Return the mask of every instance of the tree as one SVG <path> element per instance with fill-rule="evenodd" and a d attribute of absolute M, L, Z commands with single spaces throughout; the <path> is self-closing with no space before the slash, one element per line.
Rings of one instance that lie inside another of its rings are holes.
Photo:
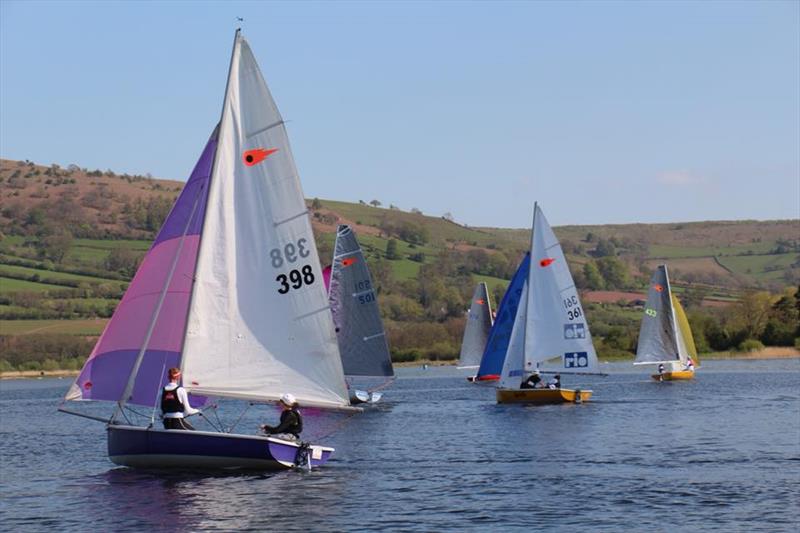
<path fill-rule="evenodd" d="M 583 272 L 586 282 L 587 288 L 591 290 L 601 290 L 605 288 L 605 283 L 603 277 L 594 261 L 590 261 L 584 264 Z"/>
<path fill-rule="evenodd" d="M 319 200 L 320 199 L 315 197 L 313 200 L 311 205 L 312 209 L 317 210 L 321 208 L 322 208 L 322 202 Z"/>
<path fill-rule="evenodd" d="M 378 207 L 382 205 L 380 201 L 376 199 L 374 199 L 368 203 L 374 207 Z"/>
<path fill-rule="evenodd" d="M 742 331 L 746 339 L 756 339 L 760 337 L 764 331 L 772 308 L 772 296 L 767 292 L 758 292 L 752 291 L 745 294 L 732 310 L 731 322 L 733 327 Z"/>
<path fill-rule="evenodd" d="M 629 284 L 629 277 L 626 264 L 617 258 L 612 256 L 599 258 L 596 263 L 599 270 L 605 282 L 606 289 L 621 289 L 626 288 Z"/>
<path fill-rule="evenodd" d="M 52 234 L 42 237 L 39 241 L 38 250 L 40 257 L 49 259 L 56 263 L 61 263 L 64 258 L 68 253 L 72 243 L 73 238 L 70 232 L 63 229 Z"/>
<path fill-rule="evenodd" d="M 114 248 L 109 254 L 105 262 L 105 267 L 109 270 L 119 272 L 128 277 L 133 277 L 138 266 L 138 258 L 137 254 L 127 248 Z"/>
<path fill-rule="evenodd" d="M 452 222 L 454 221 L 454 218 L 451 212 L 447 212 L 442 215 L 442 219 Z"/>
<path fill-rule="evenodd" d="M 397 241 L 394 239 L 389 239 L 386 246 L 386 258 L 390 260 L 400 259 L 397 249 Z"/>
<path fill-rule="evenodd" d="M 600 238 L 595 250 L 595 256 L 599 257 L 616 256 L 616 249 L 612 241 Z"/>
<path fill-rule="evenodd" d="M 417 208 L 413 207 L 414 208 L 411 208 L 410 212 L 414 214 L 422 215 L 423 214 L 421 210 Z"/>

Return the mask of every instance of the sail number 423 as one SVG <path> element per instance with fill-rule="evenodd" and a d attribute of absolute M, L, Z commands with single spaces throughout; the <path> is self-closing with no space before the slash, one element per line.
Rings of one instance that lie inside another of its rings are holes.
<path fill-rule="evenodd" d="M 564 305 L 567 312 L 567 316 L 569 320 L 573 320 L 578 318 L 582 316 L 582 311 L 580 307 L 579 302 L 576 295 L 572 295 L 572 296 L 563 300 Z"/>
<path fill-rule="evenodd" d="M 306 238 L 301 238 L 295 243 L 289 242 L 281 248 L 275 248 L 271 249 L 269 254 L 273 268 L 280 268 L 287 264 L 293 264 L 300 259 L 307 258 L 310 254 L 308 247 L 308 242 Z M 312 267 L 308 264 L 296 269 L 289 270 L 288 274 L 284 273 L 279 274 L 275 279 L 279 284 L 278 293 L 283 294 L 288 293 L 290 289 L 299 289 L 304 285 L 311 285 L 315 280 Z"/>

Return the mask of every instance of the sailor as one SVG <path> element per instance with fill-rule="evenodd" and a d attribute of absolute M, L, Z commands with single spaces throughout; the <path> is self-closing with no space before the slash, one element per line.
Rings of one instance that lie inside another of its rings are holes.
<path fill-rule="evenodd" d="M 560 378 L 560 374 L 555 374 L 548 384 L 549 389 L 560 389 L 561 387 Z"/>
<path fill-rule="evenodd" d="M 181 376 L 181 372 L 179 368 L 169 368 L 168 375 L 170 382 L 162 389 L 161 406 L 164 429 L 195 430 L 185 419 L 186 416 L 197 414 L 201 414 L 201 412 L 190 405 L 187 392 L 183 387 L 178 384 Z"/>
<path fill-rule="evenodd" d="M 663 374 L 665 369 L 664 364 L 662 363 L 658 365 L 658 371 L 659 375 Z"/>
<path fill-rule="evenodd" d="M 690 356 L 689 358 L 688 356 L 685 368 L 685 370 L 692 371 L 693 373 L 694 369 L 694 364 Z"/>
<path fill-rule="evenodd" d="M 265 433 L 284 440 L 294 441 L 299 440 L 303 427 L 302 418 L 297 408 L 298 406 L 296 399 L 291 393 L 284 393 L 279 400 L 283 410 L 280 417 L 279 425 L 275 427 L 264 424 L 259 427 Z"/>
<path fill-rule="evenodd" d="M 521 389 L 534 389 L 539 388 L 542 380 L 539 371 L 535 370 L 520 386 Z"/>

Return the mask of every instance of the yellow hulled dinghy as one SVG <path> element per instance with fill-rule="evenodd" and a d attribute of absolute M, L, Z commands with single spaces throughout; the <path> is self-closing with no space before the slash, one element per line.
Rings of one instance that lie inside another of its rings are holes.
<path fill-rule="evenodd" d="M 658 372 L 651 375 L 652 379 L 659 381 L 692 380 L 695 374 L 695 365 L 700 365 L 691 330 L 685 313 L 679 301 L 672 292 L 666 265 L 659 265 L 653 274 L 648 292 L 644 315 L 640 329 L 635 364 L 657 365 Z"/>
<path fill-rule="evenodd" d="M 497 403 L 553 404 L 558 403 L 579 403 L 589 400 L 593 391 L 560 388 L 561 374 L 600 374 L 597 358 L 580 300 L 561 246 L 538 205 L 535 204 L 528 276 L 523 286 L 496 395 Z M 544 388 L 540 372 L 556 374 L 549 387 Z"/>

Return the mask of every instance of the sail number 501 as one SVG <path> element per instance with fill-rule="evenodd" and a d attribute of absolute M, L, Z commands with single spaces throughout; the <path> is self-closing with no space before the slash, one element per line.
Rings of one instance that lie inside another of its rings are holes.
<path fill-rule="evenodd" d="M 280 268 L 288 264 L 293 264 L 300 259 L 307 258 L 310 254 L 308 247 L 308 242 L 306 238 L 299 238 L 296 243 L 290 242 L 280 248 L 275 248 L 271 249 L 269 254 L 272 266 L 275 268 Z M 290 270 L 288 274 L 284 273 L 279 274 L 275 279 L 279 284 L 278 293 L 283 294 L 288 293 L 290 289 L 299 289 L 304 285 L 311 285 L 316 280 L 311 265 L 306 264 L 299 268 Z"/>

